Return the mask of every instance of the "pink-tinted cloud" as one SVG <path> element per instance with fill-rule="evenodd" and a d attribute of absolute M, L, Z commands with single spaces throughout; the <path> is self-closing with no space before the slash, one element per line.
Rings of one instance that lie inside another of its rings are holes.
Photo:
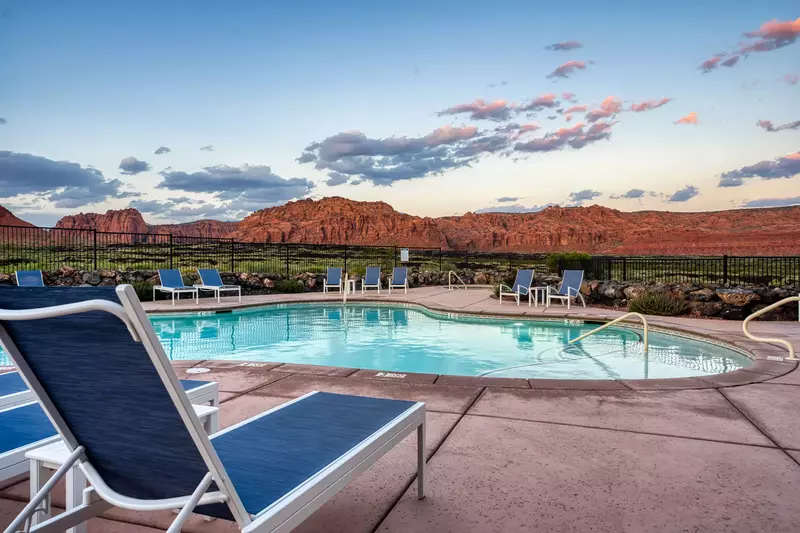
<path fill-rule="evenodd" d="M 611 132 L 611 128 L 615 123 L 599 122 L 591 125 L 588 129 L 584 131 L 585 124 L 579 123 L 571 127 L 561 128 L 541 138 L 536 138 L 526 142 L 516 144 L 514 150 L 522 152 L 546 152 L 560 150 L 567 146 L 571 147 L 575 149 L 580 149 L 589 144 L 597 141 L 610 138 Z"/>
<path fill-rule="evenodd" d="M 563 91 L 562 96 L 563 99 L 574 103 L 575 101 L 575 93 L 568 92 L 564 92 Z"/>
<path fill-rule="evenodd" d="M 569 114 L 568 114 L 564 116 L 566 122 L 571 122 L 573 118 L 573 116 Z"/>
<path fill-rule="evenodd" d="M 764 23 L 758 30 L 745 33 L 745 36 L 753 38 L 758 37 L 770 39 L 788 39 L 795 38 L 800 35 L 800 17 L 795 20 L 783 22 L 782 21 L 774 20 Z"/>
<path fill-rule="evenodd" d="M 727 67 L 732 67 L 736 65 L 740 58 L 740 56 L 736 55 L 734 55 L 725 60 L 721 62 L 721 65 Z"/>
<path fill-rule="evenodd" d="M 546 77 L 551 78 L 556 78 L 554 77 L 566 78 L 570 76 L 570 75 L 577 70 L 585 70 L 587 67 L 587 63 L 582 61 L 571 60 L 559 66 L 552 72 Z"/>
<path fill-rule="evenodd" d="M 475 126 L 455 127 L 448 125 L 444 126 L 436 129 L 431 133 L 424 137 L 425 141 L 430 145 L 448 144 L 456 141 L 469 139 L 477 135 L 479 129 Z"/>
<path fill-rule="evenodd" d="M 534 132 L 541 127 L 536 123 L 519 124 L 515 123 L 511 123 L 495 128 L 495 131 L 501 133 L 512 134 L 511 138 L 516 139 L 528 133 Z"/>
<path fill-rule="evenodd" d="M 517 109 L 521 112 L 529 112 L 540 111 L 546 108 L 553 108 L 559 105 L 556 94 L 552 93 L 546 93 L 535 98 L 527 104 L 523 105 Z"/>
<path fill-rule="evenodd" d="M 769 132 L 774 132 L 793 129 L 795 130 L 800 129 L 800 120 L 784 124 L 776 127 L 771 121 L 767 120 L 760 120 L 757 122 L 757 126 L 762 128 Z"/>
<path fill-rule="evenodd" d="M 800 77 L 797 75 L 792 74 L 788 74 L 784 76 L 783 81 L 784 81 L 789 84 L 794 85 L 798 84 L 799 81 L 800 83 Z"/>
<path fill-rule="evenodd" d="M 588 109 L 586 105 L 575 105 L 568 108 L 563 111 L 564 114 L 568 114 L 578 112 L 584 112 Z"/>
<path fill-rule="evenodd" d="M 702 62 L 698 68 L 702 70 L 704 74 L 705 73 L 709 72 L 717 67 L 722 60 L 722 56 L 717 55 L 707 60 Z"/>
<path fill-rule="evenodd" d="M 623 106 L 622 101 L 613 96 L 609 96 L 601 102 L 600 107 L 591 111 L 586 114 L 586 119 L 590 122 L 594 122 L 602 118 L 607 118 L 612 116 L 621 111 Z"/>
<path fill-rule="evenodd" d="M 698 118 L 696 112 L 690 112 L 689 114 L 681 118 L 674 123 L 677 124 L 690 124 L 694 125 L 698 124 Z"/>
<path fill-rule="evenodd" d="M 501 121 L 509 119 L 514 108 L 514 105 L 508 103 L 504 100 L 498 100 L 491 102 L 486 102 L 482 99 L 478 99 L 471 103 L 456 105 L 438 113 L 439 116 L 469 113 L 472 120 L 488 120 Z"/>
<path fill-rule="evenodd" d="M 671 98 L 663 98 L 659 100 L 650 100 L 642 102 L 637 104 L 635 103 L 631 105 L 630 110 L 634 112 L 642 112 L 658 108 L 666 104 L 672 100 Z"/>
<path fill-rule="evenodd" d="M 568 51 L 583 47 L 582 43 L 572 40 L 569 41 L 554 43 L 545 47 L 547 50 L 556 51 Z"/>

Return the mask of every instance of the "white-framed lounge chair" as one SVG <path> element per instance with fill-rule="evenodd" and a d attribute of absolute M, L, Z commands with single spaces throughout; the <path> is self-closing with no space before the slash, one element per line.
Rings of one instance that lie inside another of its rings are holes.
<path fill-rule="evenodd" d="M 567 309 L 570 309 L 570 301 L 579 298 L 583 306 L 586 307 L 585 301 L 581 293 L 581 289 L 584 272 L 583 270 L 564 270 L 562 276 L 562 282 L 556 292 L 552 287 L 548 287 L 547 296 L 547 307 L 549 307 L 553 299 L 561 300 L 562 304 L 566 301 Z"/>
<path fill-rule="evenodd" d="M 36 448 L 58 441 L 59 437 L 55 428 L 39 404 L 35 402 L 28 403 L 0 408 L 0 482 L 28 471 L 28 462 L 25 453 Z"/>
<path fill-rule="evenodd" d="M 340 293 L 344 291 L 343 285 L 342 272 L 342 268 L 336 267 L 328 267 L 326 277 L 323 283 L 323 292 L 326 293 L 331 289 L 336 288 Z"/>
<path fill-rule="evenodd" d="M 15 275 L 18 287 L 44 287 L 43 275 L 41 270 L 29 270 L 25 271 L 15 271 Z"/>
<path fill-rule="evenodd" d="M 409 434 L 417 431 L 418 496 L 425 497 L 425 403 L 313 392 L 210 436 L 205 434 L 131 285 L 112 287 L 93 287 L 78 291 L 67 288 L 22 291 L 0 289 L 0 343 L 33 392 L 70 452 L 64 463 L 10 525 L 7 531 L 16 531 L 36 510 L 69 468 L 77 464 L 89 484 L 81 504 L 40 524 L 36 530 L 59 531 L 82 523 L 114 506 L 141 512 L 182 508 L 167 532 L 179 532 L 191 512 L 233 521 L 243 533 L 290 531 Z"/>
<path fill-rule="evenodd" d="M 224 284 L 217 269 L 203 269 L 197 268 L 201 283 L 199 284 L 195 284 L 194 287 L 201 291 L 210 291 L 214 293 L 218 302 L 220 302 L 220 297 L 222 292 L 237 292 L 239 301 L 241 302 L 241 287 L 237 285 L 228 285 Z"/>
<path fill-rule="evenodd" d="M 515 280 L 511 287 L 504 284 L 500 284 L 499 299 L 499 303 L 502 304 L 502 297 L 505 295 L 514 297 L 518 306 L 520 305 L 520 301 L 523 296 L 528 296 L 528 302 L 530 307 L 531 301 L 530 294 L 534 279 L 534 270 L 530 269 L 521 269 L 517 271 Z"/>
<path fill-rule="evenodd" d="M 394 267 L 393 269 L 392 276 L 389 282 L 389 294 L 391 294 L 392 288 L 402 288 L 407 295 L 408 289 L 408 267 Z"/>
<path fill-rule="evenodd" d="M 158 269 L 160 284 L 153 287 L 153 297 L 154 301 L 156 291 L 170 293 L 172 300 L 172 305 L 175 305 L 175 295 L 180 299 L 180 294 L 187 293 L 193 296 L 196 303 L 199 303 L 199 293 L 198 288 L 185 286 L 179 269 Z"/>
<path fill-rule="evenodd" d="M 362 287 L 362 294 L 364 294 L 368 289 L 373 288 L 377 289 L 378 294 L 380 294 L 381 284 L 380 275 L 381 267 L 366 267 L 365 277 L 362 281 L 361 289 Z"/>

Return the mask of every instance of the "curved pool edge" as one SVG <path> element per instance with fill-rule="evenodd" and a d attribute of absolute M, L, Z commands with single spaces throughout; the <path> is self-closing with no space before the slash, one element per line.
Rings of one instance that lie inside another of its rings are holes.
<path fill-rule="evenodd" d="M 698 331 L 685 324 L 658 324 L 660 317 L 648 316 L 648 321 L 655 323 L 649 328 L 654 331 L 683 336 L 717 344 L 748 357 L 753 362 L 746 367 L 724 373 L 697 377 L 621 380 L 573 380 L 425 374 L 367 369 L 353 369 L 352 373 L 339 377 L 449 386 L 485 386 L 509 388 L 524 388 L 545 390 L 652 391 L 727 388 L 763 382 L 786 375 L 797 368 L 797 362 L 788 361 L 760 350 L 756 352 L 720 337 L 716 332 Z M 535 316 L 524 313 L 482 311 L 470 312 L 445 306 L 385 297 L 377 298 L 355 295 L 348 297 L 349 303 L 399 306 L 452 315 L 534 320 L 579 320 L 601 324 L 614 320 L 608 316 L 587 312 L 583 308 L 581 313 L 567 313 L 557 316 Z M 290 304 L 337 304 L 341 300 L 321 297 L 304 299 L 278 298 L 272 301 L 248 302 L 225 302 L 218 305 L 212 310 L 206 309 L 193 310 L 189 308 L 147 310 L 147 314 L 162 316 L 207 314 Z M 304 374 L 326 376 L 331 376 L 328 366 L 304 365 Z M 290 363 L 265 363 L 273 366 L 269 370 L 288 371 L 297 365 Z M 239 363 L 242 367 L 253 366 L 246 361 L 224 360 L 226 368 Z M 625 327 L 641 330 L 641 325 L 626 322 Z M 314 366 L 320 367 L 318 374 L 313 371 Z M 212 360 L 206 360 L 210 366 L 214 366 Z M 205 361 L 197 360 L 195 365 Z"/>

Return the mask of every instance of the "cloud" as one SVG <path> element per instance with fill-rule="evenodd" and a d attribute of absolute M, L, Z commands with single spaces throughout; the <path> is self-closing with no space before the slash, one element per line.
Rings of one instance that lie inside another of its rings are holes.
<path fill-rule="evenodd" d="M 125 157 L 120 163 L 119 168 L 122 174 L 129 175 L 135 175 L 150 170 L 151 166 L 145 161 L 138 160 L 134 157 Z"/>
<path fill-rule="evenodd" d="M 590 201 L 597 197 L 602 196 L 602 192 L 589 189 L 579 191 L 570 193 L 569 196 L 570 201 L 575 205 L 582 205 L 582 203 L 586 201 Z"/>
<path fill-rule="evenodd" d="M 650 100 L 641 102 L 637 104 L 635 103 L 631 105 L 630 110 L 634 112 L 642 112 L 647 111 L 658 108 L 666 104 L 672 100 L 671 98 L 663 98 L 659 100 Z"/>
<path fill-rule="evenodd" d="M 584 112 L 588 109 L 586 105 L 575 105 L 568 108 L 564 109 L 563 113 L 566 114 L 564 115 L 569 114 L 577 112 Z"/>
<path fill-rule="evenodd" d="M 715 56 L 709 59 L 702 62 L 698 68 L 704 72 L 702 73 L 707 73 L 711 71 L 716 68 L 721 61 L 723 56 L 719 55 L 715 55 Z"/>
<path fill-rule="evenodd" d="M 800 35 L 800 17 L 793 21 L 782 21 L 774 20 L 764 23 L 758 30 L 745 33 L 745 37 L 758 39 L 752 43 L 740 45 L 740 53 L 761 52 L 772 51 L 794 43 Z"/>
<path fill-rule="evenodd" d="M 590 122 L 594 122 L 602 118 L 606 118 L 611 117 L 622 110 L 623 103 L 617 98 L 613 96 L 609 96 L 601 102 L 600 107 L 591 111 L 586 114 L 586 119 Z"/>
<path fill-rule="evenodd" d="M 596 141 L 610 138 L 611 132 L 611 128 L 615 123 L 599 122 L 591 126 L 588 130 L 584 131 L 585 124 L 579 123 L 571 127 L 565 127 L 550 133 L 541 138 L 536 138 L 523 143 L 518 143 L 513 147 L 516 151 L 532 153 L 537 152 L 546 152 L 560 150 L 567 146 L 569 146 L 575 149 L 580 149 L 589 144 Z"/>
<path fill-rule="evenodd" d="M 0 125 L 4 125 L 7 124 L 7 120 L 5 118 L 1 117 L 0 118 Z"/>
<path fill-rule="evenodd" d="M 514 106 L 509 104 L 504 100 L 497 100 L 493 102 L 486 102 L 482 99 L 478 99 L 471 103 L 456 105 L 438 113 L 438 116 L 453 115 L 469 113 L 472 120 L 486 120 L 501 121 L 508 120 L 514 110 Z"/>
<path fill-rule="evenodd" d="M 783 77 L 783 81 L 787 83 L 788 84 L 794 85 L 798 84 L 799 81 L 800 83 L 800 76 L 792 74 L 787 74 Z"/>
<path fill-rule="evenodd" d="M 758 178 L 769 180 L 774 179 L 791 178 L 796 175 L 800 174 L 800 152 L 796 152 L 773 160 L 766 160 L 728 172 L 722 173 L 720 179 L 718 186 L 723 187 L 734 187 L 743 185 L 745 179 Z"/>
<path fill-rule="evenodd" d="M 343 184 L 349 182 L 350 176 L 343 174 L 339 172 L 330 172 L 328 175 L 329 179 L 325 182 L 329 186 L 335 186 Z"/>
<path fill-rule="evenodd" d="M 564 92 L 563 91 L 562 96 L 563 99 L 574 103 L 575 101 L 575 93 L 568 92 Z"/>
<path fill-rule="evenodd" d="M 129 208 L 135 209 L 142 213 L 162 214 L 173 208 L 175 204 L 171 201 L 145 200 L 133 200 L 128 205 Z"/>
<path fill-rule="evenodd" d="M 571 40 L 569 41 L 553 43 L 545 47 L 545 49 L 553 51 L 567 51 L 582 48 L 583 44 L 577 41 Z"/>
<path fill-rule="evenodd" d="M 560 102 L 557 100 L 557 96 L 553 93 L 546 93 L 535 98 L 530 102 L 519 107 L 518 108 L 519 112 L 531 112 L 540 111 L 546 108 L 553 108 L 558 106 Z"/>
<path fill-rule="evenodd" d="M 614 195 L 616 194 L 609 195 L 611 199 L 640 199 L 644 197 L 647 192 L 641 189 L 635 188 L 630 190 L 623 194 Z"/>
<path fill-rule="evenodd" d="M 800 205 L 800 195 L 795 197 L 779 198 L 765 198 L 748 201 L 742 204 L 742 207 L 749 208 L 781 207 L 787 206 Z"/>
<path fill-rule="evenodd" d="M 496 127 L 494 131 L 498 132 L 512 134 L 513 139 L 516 139 L 528 133 L 531 133 L 541 128 L 537 123 L 522 124 L 514 123 L 510 123 L 503 126 Z"/>
<path fill-rule="evenodd" d="M 159 155 L 166 154 L 171 152 L 171 149 L 165 146 L 160 146 L 162 147 L 157 148 L 154 152 L 155 155 Z"/>
<path fill-rule="evenodd" d="M 587 67 L 587 62 L 572 60 L 560 65 L 549 74 L 548 73 L 547 78 L 568 78 L 573 73 L 578 70 L 585 70 Z"/>
<path fill-rule="evenodd" d="M 735 66 L 738 62 L 740 58 L 740 56 L 736 55 L 734 55 L 725 60 L 720 63 L 723 66 L 727 67 L 731 67 Z"/>
<path fill-rule="evenodd" d="M 422 137 L 406 137 L 370 138 L 360 131 L 342 132 L 307 146 L 298 161 L 304 163 L 314 162 L 316 169 L 344 174 L 362 180 L 368 180 L 377 185 L 390 185 L 395 181 L 419 178 L 439 174 L 445 171 L 470 165 L 483 154 L 499 152 L 508 148 L 511 136 L 507 134 L 480 132 L 475 126 L 465 127 L 444 126 Z"/>
<path fill-rule="evenodd" d="M 74 208 L 103 201 L 110 197 L 123 198 L 137 195 L 137 193 L 124 191 L 122 182 L 116 179 L 106 180 L 101 171 L 90 167 L 83 167 L 76 163 L 64 161 L 56 161 L 26 153 L 0 151 L 0 199 L 31 194 L 40 196 L 54 203 L 56 207 Z"/>
<path fill-rule="evenodd" d="M 494 206 L 482 208 L 476 210 L 473 212 L 477 214 L 486 213 L 529 213 L 538 212 L 544 210 L 545 208 L 558 205 L 553 203 L 548 203 L 543 205 L 525 206 L 520 204 L 516 204 L 504 206 Z"/>
<path fill-rule="evenodd" d="M 800 120 L 788 123 L 775 127 L 771 121 L 767 120 L 760 120 L 757 122 L 757 126 L 762 128 L 769 132 L 775 132 L 784 130 L 795 129 L 800 129 Z"/>
<path fill-rule="evenodd" d="M 215 149 L 213 145 L 205 145 L 207 146 L 203 146 L 199 149 L 202 151 L 214 151 Z"/>
<path fill-rule="evenodd" d="M 240 211 L 229 202 L 218 205 L 201 201 L 193 201 L 185 196 L 180 198 L 171 198 L 166 201 L 152 200 L 134 200 L 129 203 L 127 207 L 136 209 L 142 213 L 151 214 L 163 218 L 175 219 L 222 218 L 231 218 Z M 176 200 L 187 199 L 193 206 L 178 206 Z"/>
<path fill-rule="evenodd" d="M 521 197 L 500 197 L 495 200 L 499 203 L 504 203 L 515 202 L 521 199 L 519 198 Z"/>
<path fill-rule="evenodd" d="M 697 112 L 690 112 L 689 114 L 677 120 L 674 124 L 688 124 L 697 125 L 698 123 Z"/>
<path fill-rule="evenodd" d="M 269 166 L 259 165 L 234 167 L 221 165 L 219 166 L 206 167 L 201 171 L 190 173 L 180 171 L 166 170 L 160 173 L 164 180 L 156 187 L 163 189 L 199 193 L 212 193 L 220 200 L 230 201 L 233 207 L 252 206 L 256 208 L 274 205 L 305 196 L 315 188 L 314 183 L 304 178 L 284 178 L 272 172 Z"/>
<path fill-rule="evenodd" d="M 699 194 L 699 189 L 691 185 L 688 185 L 682 189 L 680 189 L 675 192 L 667 198 L 667 202 L 685 202 L 693 198 Z"/>

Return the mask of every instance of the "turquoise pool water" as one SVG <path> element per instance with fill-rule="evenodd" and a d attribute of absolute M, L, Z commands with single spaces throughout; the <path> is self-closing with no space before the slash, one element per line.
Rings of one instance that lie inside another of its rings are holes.
<path fill-rule="evenodd" d="M 359 305 L 294 304 L 207 315 L 153 316 L 151 321 L 170 359 L 221 359 L 326 365 L 403 372 L 510 377 L 571 379 L 625 379 L 700 376 L 733 370 L 749 364 L 749 359 L 739 353 L 711 343 L 651 331 L 649 354 L 643 352 L 640 334 L 635 329 L 609 328 L 575 345 L 567 345 L 569 340 L 595 328 L 597 324 L 572 324 L 561 321 L 531 321 L 453 316 L 405 307 Z"/>

